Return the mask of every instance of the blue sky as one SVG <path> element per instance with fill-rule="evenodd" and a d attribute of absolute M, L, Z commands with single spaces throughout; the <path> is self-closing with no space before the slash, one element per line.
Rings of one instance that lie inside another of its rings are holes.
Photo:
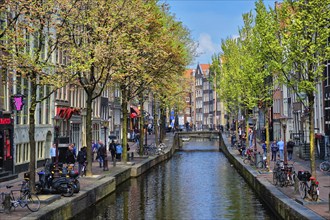
<path fill-rule="evenodd" d="M 218 54 L 221 49 L 221 39 L 225 39 L 229 37 L 234 37 L 238 36 L 238 28 L 243 26 L 242 14 L 250 11 L 254 11 L 254 0 L 163 0 L 160 2 L 167 2 L 170 6 L 170 12 L 175 15 L 177 20 L 182 22 L 191 32 L 191 35 L 194 41 L 198 42 L 199 48 L 198 46 L 197 52 L 201 55 L 195 58 L 194 62 L 188 67 L 192 68 L 196 68 L 197 63 L 203 64 L 207 64 L 211 63 L 211 58 L 214 53 Z M 266 5 L 270 5 L 273 6 L 275 1 L 271 0 L 264 1 Z"/>

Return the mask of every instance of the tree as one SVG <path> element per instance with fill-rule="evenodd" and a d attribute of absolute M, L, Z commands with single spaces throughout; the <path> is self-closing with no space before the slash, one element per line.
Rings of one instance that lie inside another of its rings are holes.
<path fill-rule="evenodd" d="M 279 59 L 273 59 L 273 62 L 277 64 L 279 75 L 279 80 L 293 90 L 300 99 L 300 94 L 305 93 L 307 97 L 308 101 L 306 108 L 309 119 L 309 130 L 310 152 L 311 171 L 313 176 L 316 177 L 315 151 L 314 138 L 314 122 L 315 118 L 314 111 L 315 94 L 317 91 L 317 85 L 323 80 L 323 73 L 325 66 L 325 62 L 330 59 L 330 49 L 328 45 L 328 39 L 330 35 L 329 22 L 330 12 L 329 8 L 330 0 L 313 0 L 315 1 L 304 0 L 290 1 L 286 0 L 276 8 L 277 10 L 275 15 L 278 23 L 276 33 L 278 37 L 276 42 L 278 48 L 283 48 L 282 55 Z"/>
<path fill-rule="evenodd" d="M 77 80 L 77 84 L 82 87 L 86 95 L 86 131 L 87 153 L 87 160 L 88 164 L 86 176 L 92 176 L 92 171 L 92 104 L 94 100 L 101 96 L 102 92 L 106 89 L 111 77 L 114 72 L 114 66 L 118 64 L 117 54 L 124 49 L 125 43 L 122 39 L 130 33 L 125 32 L 125 26 L 130 25 L 130 20 L 126 8 L 129 4 L 124 0 L 109 1 L 107 0 L 97 0 L 93 1 L 87 0 L 81 0 L 79 1 L 69 1 L 66 5 L 73 5 L 76 7 L 63 7 L 62 10 L 67 12 L 68 15 L 66 25 L 59 31 L 61 35 L 66 36 L 67 41 L 63 46 L 69 59 L 69 62 L 66 67 L 67 71 L 73 72 Z"/>
<path fill-rule="evenodd" d="M 65 85 L 72 77 L 64 72 L 62 67 L 54 63 L 52 59 L 55 51 L 57 51 L 63 39 L 61 36 L 56 33 L 57 28 L 62 26 L 65 19 L 59 21 L 58 16 L 60 13 L 59 9 L 63 6 L 61 1 L 49 1 L 45 2 L 27 1 L 22 2 L 18 1 L 6 1 L 7 5 L 1 5 L 1 11 L 6 10 L 7 26 L 4 27 L 0 37 L 6 41 L 0 50 L 5 51 L 6 55 L 1 57 L 2 65 L 9 72 L 15 75 L 17 80 L 20 79 L 26 82 L 25 85 L 29 85 L 29 88 L 22 88 L 18 86 L 17 90 L 25 89 L 29 97 L 28 108 L 29 139 L 30 143 L 30 157 L 29 168 L 31 189 L 34 191 L 36 163 L 36 148 L 35 133 L 36 123 L 35 118 L 36 108 L 53 93 L 59 88 Z"/>

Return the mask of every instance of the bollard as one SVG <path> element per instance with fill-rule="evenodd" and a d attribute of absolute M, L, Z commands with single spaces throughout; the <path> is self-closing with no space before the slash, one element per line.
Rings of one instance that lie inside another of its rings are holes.
<path fill-rule="evenodd" d="M 131 159 L 133 162 L 134 156 L 134 152 L 131 152 Z"/>
<path fill-rule="evenodd" d="M 113 165 L 115 168 L 116 164 L 116 155 L 113 160 Z"/>
<path fill-rule="evenodd" d="M 127 161 L 130 161 L 130 157 L 128 152 L 127 155 Z"/>

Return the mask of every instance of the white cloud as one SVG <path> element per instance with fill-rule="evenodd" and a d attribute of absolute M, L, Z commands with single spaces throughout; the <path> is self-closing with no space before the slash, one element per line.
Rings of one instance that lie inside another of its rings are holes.
<path fill-rule="evenodd" d="M 198 55 L 199 54 L 212 54 L 216 53 L 218 46 L 214 43 L 213 43 L 210 35 L 205 33 L 201 33 L 199 37 L 199 42 L 197 50 Z"/>

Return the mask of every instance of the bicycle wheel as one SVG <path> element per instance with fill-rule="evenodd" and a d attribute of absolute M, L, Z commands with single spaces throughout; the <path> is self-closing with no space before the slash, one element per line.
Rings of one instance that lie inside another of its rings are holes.
<path fill-rule="evenodd" d="M 299 181 L 299 192 L 302 199 L 304 199 L 306 196 L 306 183 L 302 181 Z"/>
<path fill-rule="evenodd" d="M 27 196 L 26 199 L 27 199 L 26 202 L 27 207 L 30 211 L 35 212 L 39 210 L 40 206 L 40 201 L 37 195 L 32 193 L 25 195 Z"/>
<path fill-rule="evenodd" d="M 278 176 L 277 178 L 278 172 L 277 171 L 273 171 L 273 184 L 276 186 L 278 183 Z"/>
<path fill-rule="evenodd" d="M 285 172 L 281 171 L 279 174 L 279 184 L 281 187 L 285 186 L 287 177 Z"/>
<path fill-rule="evenodd" d="M 247 157 L 246 157 L 243 159 L 243 163 L 246 164 L 250 164 L 251 160 Z"/>
<path fill-rule="evenodd" d="M 328 161 L 323 161 L 320 165 L 319 167 L 322 172 L 329 172 L 330 170 L 330 162 Z"/>
<path fill-rule="evenodd" d="M 317 201 L 318 199 L 318 194 L 316 185 L 312 184 L 310 187 L 310 194 L 313 201 Z"/>

